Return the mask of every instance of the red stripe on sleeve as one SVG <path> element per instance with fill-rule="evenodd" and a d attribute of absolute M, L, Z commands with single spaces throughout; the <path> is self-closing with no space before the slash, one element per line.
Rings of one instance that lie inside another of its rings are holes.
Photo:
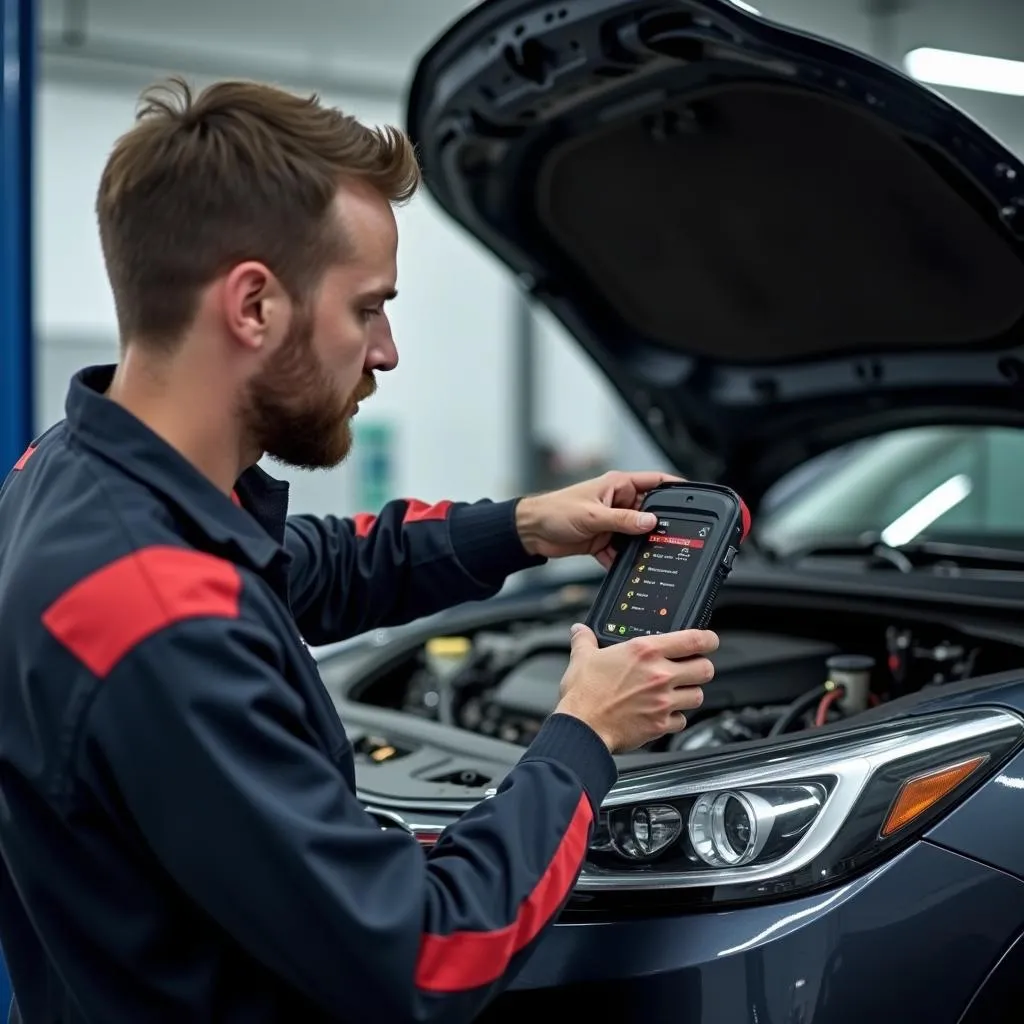
<path fill-rule="evenodd" d="M 499 930 L 487 932 L 457 932 L 443 936 L 426 934 L 421 941 L 414 982 L 421 990 L 440 993 L 462 991 L 484 986 L 500 978 L 512 958 L 534 939 L 562 904 L 575 880 L 585 855 L 593 815 L 588 797 L 584 794 L 580 799 L 568 828 L 542 877 L 521 907 L 513 923 Z"/>
<path fill-rule="evenodd" d="M 236 490 L 232 489 L 230 496 L 232 503 L 239 507 L 243 507 L 241 500 Z"/>
<path fill-rule="evenodd" d="M 448 500 L 442 501 L 431 505 L 415 499 L 406 499 L 407 507 L 403 520 L 403 524 L 422 521 L 434 521 L 446 519 L 453 503 Z"/>
<path fill-rule="evenodd" d="M 355 535 L 360 538 L 368 536 L 376 522 L 377 516 L 367 513 L 359 513 L 352 518 L 355 525 Z"/>
<path fill-rule="evenodd" d="M 16 471 L 22 470 L 35 452 L 36 448 L 35 445 L 30 445 L 22 454 L 14 465 L 13 469 Z"/>
<path fill-rule="evenodd" d="M 76 583 L 49 607 L 42 617 L 47 630 L 97 677 L 103 678 L 140 642 L 170 625 L 193 617 L 238 617 L 241 577 L 232 563 L 197 551 L 173 547 L 154 546 L 118 559 Z"/>

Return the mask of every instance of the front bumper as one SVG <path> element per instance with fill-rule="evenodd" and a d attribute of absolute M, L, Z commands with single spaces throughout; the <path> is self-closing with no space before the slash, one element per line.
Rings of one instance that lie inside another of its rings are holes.
<path fill-rule="evenodd" d="M 887 864 L 845 886 L 805 899 L 725 911 L 609 923 L 559 924 L 552 929 L 506 992 L 478 1019 L 484 1024 L 523 1020 L 548 1021 L 569 1013 L 600 1021 L 697 1024 L 858 1024 L 955 1023 L 995 962 L 1024 927 L 1024 881 L 945 849 L 921 841 Z"/>

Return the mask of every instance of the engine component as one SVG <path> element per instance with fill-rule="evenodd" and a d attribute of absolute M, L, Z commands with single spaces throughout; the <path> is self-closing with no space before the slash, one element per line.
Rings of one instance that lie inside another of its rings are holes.
<path fill-rule="evenodd" d="M 914 642 L 912 632 L 908 629 L 895 626 L 889 626 L 886 632 L 886 643 L 888 654 L 888 667 L 891 677 L 891 690 L 893 697 L 900 697 L 909 691 L 908 678 L 910 669 L 911 653 Z"/>
<path fill-rule="evenodd" d="M 472 788 L 481 788 L 491 781 L 490 776 L 484 775 L 475 769 L 463 768 L 455 771 L 444 773 L 430 777 L 428 781 Z"/>
<path fill-rule="evenodd" d="M 822 677 L 822 665 L 828 657 L 839 652 L 834 644 L 753 631 L 730 630 L 721 632 L 719 649 L 710 657 L 715 666 L 715 678 L 705 690 L 702 712 L 785 704 L 820 681 Z"/>
<path fill-rule="evenodd" d="M 788 706 L 778 718 L 769 732 L 769 736 L 777 736 L 787 731 L 831 692 L 826 684 L 820 684 L 801 695 Z"/>
<path fill-rule="evenodd" d="M 436 720 L 447 725 L 460 725 L 455 708 L 457 701 L 456 691 L 474 684 L 485 685 L 490 678 L 490 669 L 480 673 L 474 671 L 478 664 L 487 661 L 490 653 L 489 649 L 473 642 L 465 636 L 437 636 L 429 639 L 424 646 L 419 669 L 412 673 L 402 709 L 418 716 Z"/>
<path fill-rule="evenodd" d="M 568 664 L 568 656 L 559 652 L 546 652 L 529 658 L 512 670 L 490 695 L 489 701 L 506 714 L 543 718 L 549 714 L 557 700 L 559 684 Z"/>
<path fill-rule="evenodd" d="M 762 621 L 764 632 L 720 627 L 720 647 L 712 656 L 716 677 L 704 690 L 704 701 L 683 732 L 665 737 L 646 748 L 650 752 L 696 752 L 757 741 L 859 715 L 872 706 L 930 686 L 1019 665 L 1019 647 L 1011 643 L 984 646 L 949 625 L 919 621 L 909 624 L 879 622 L 876 613 L 862 624 L 807 621 L 816 636 L 853 636 L 871 645 L 862 653 L 847 653 L 831 642 L 768 631 L 800 628 L 799 616 L 791 621 L 788 610 L 750 608 L 741 613 L 730 608 L 730 621 Z M 385 657 L 367 676 L 358 661 L 354 670 L 341 671 L 330 685 L 346 700 L 397 710 L 521 746 L 530 744 L 559 701 L 559 685 L 568 663 L 570 618 L 560 608 L 489 621 L 485 628 L 452 629 L 451 634 L 422 634 L 397 657 Z M 356 756 L 370 764 L 385 765 L 406 755 L 392 740 L 374 739 L 359 745 Z"/>
<path fill-rule="evenodd" d="M 446 681 L 458 672 L 471 652 L 471 641 L 465 636 L 437 636 L 427 641 L 425 651 L 427 668 L 440 683 Z"/>
<path fill-rule="evenodd" d="M 671 737 L 667 749 L 674 751 L 688 751 L 716 747 L 763 738 L 767 736 L 771 728 L 785 710 L 785 706 L 770 706 L 763 707 L 749 707 L 734 711 L 728 711 L 689 726 L 686 730 Z"/>
<path fill-rule="evenodd" d="M 887 631 L 888 667 L 891 673 L 893 696 L 900 696 L 929 685 L 939 685 L 971 678 L 979 650 L 945 639 L 930 645 L 917 637 L 910 629 L 891 626 Z"/>
<path fill-rule="evenodd" d="M 424 695 L 428 707 L 436 703 L 438 720 L 445 724 L 455 724 L 453 688 L 453 681 L 472 653 L 472 643 L 466 636 L 440 636 L 429 639 L 425 648 L 426 668 L 436 688 Z"/>
<path fill-rule="evenodd" d="M 978 654 L 978 648 L 968 649 L 962 645 L 943 640 L 935 646 L 928 648 L 919 648 L 914 651 L 915 656 L 925 675 L 924 685 L 939 685 L 969 678 L 973 671 L 974 662 Z"/>
<path fill-rule="evenodd" d="M 870 702 L 872 674 L 875 666 L 875 659 L 867 655 L 846 654 L 831 656 L 826 663 L 829 678 L 825 686 L 840 688 L 842 692 L 837 701 L 844 712 L 848 714 L 860 713 L 868 708 Z"/>
<path fill-rule="evenodd" d="M 711 658 L 716 667 L 716 678 L 706 690 L 702 712 L 729 711 L 730 715 L 717 720 L 710 732 L 696 724 L 683 735 L 699 744 L 717 745 L 763 736 L 784 705 L 820 681 L 823 662 L 838 650 L 830 644 L 750 631 L 730 631 L 721 636 L 720 648 Z M 501 655 L 492 658 L 490 666 L 501 681 L 494 687 L 481 688 L 463 704 L 457 720 L 463 727 L 515 743 L 528 744 L 558 702 L 559 684 L 568 663 L 568 628 L 520 642 L 534 650 L 515 662 L 507 638 L 493 649 Z M 490 643 L 480 636 L 475 644 L 479 651 Z M 500 664 L 514 662 L 501 679 Z"/>
<path fill-rule="evenodd" d="M 355 757 L 361 761 L 377 764 L 381 764 L 406 756 L 411 752 L 409 748 L 394 743 L 387 738 L 369 735 L 358 738 L 353 743 L 353 750 Z"/>
<path fill-rule="evenodd" d="M 536 734 L 557 702 L 559 683 L 567 665 L 568 656 L 560 652 L 543 652 L 527 658 L 505 676 L 504 680 L 487 694 L 466 702 L 461 717 L 465 726 L 510 742 L 528 744 Z"/>

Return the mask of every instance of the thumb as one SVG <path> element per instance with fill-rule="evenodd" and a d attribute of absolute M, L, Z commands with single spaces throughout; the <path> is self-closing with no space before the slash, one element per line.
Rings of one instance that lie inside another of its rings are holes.
<path fill-rule="evenodd" d="M 634 535 L 644 533 L 654 528 L 657 524 L 657 516 L 652 513 L 638 512 L 631 509 L 605 508 L 595 518 L 595 525 L 599 531 Z"/>
<path fill-rule="evenodd" d="M 571 653 L 574 654 L 587 650 L 596 650 L 598 646 L 596 637 L 592 630 L 583 624 L 577 623 L 570 628 L 570 637 Z"/>

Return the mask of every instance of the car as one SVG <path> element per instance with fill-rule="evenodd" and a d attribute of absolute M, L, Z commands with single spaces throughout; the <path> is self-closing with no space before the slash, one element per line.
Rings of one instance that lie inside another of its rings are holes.
<path fill-rule="evenodd" d="M 714 608 L 716 677 L 685 731 L 617 758 L 621 777 L 605 801 L 573 893 L 535 952 L 479 1018 L 491 1022 L 579 1015 L 618 1022 L 969 1023 L 1017 1020 L 1024 975 L 1024 575 L 1019 451 L 1024 428 L 1024 164 L 959 109 L 898 71 L 840 45 L 776 24 L 726 0 L 488 0 L 470 7 L 419 59 L 408 98 L 408 129 L 421 154 L 426 186 L 446 215 L 491 251 L 586 350 L 673 465 L 689 478 L 729 484 L 752 508 L 754 527 Z M 407 830 L 428 850 L 456 817 L 494 792 L 557 701 L 571 623 L 584 617 L 601 581 L 597 571 L 569 580 L 537 577 L 492 599 L 316 650 L 320 671 L 356 748 L 359 795 L 383 827 Z"/>

